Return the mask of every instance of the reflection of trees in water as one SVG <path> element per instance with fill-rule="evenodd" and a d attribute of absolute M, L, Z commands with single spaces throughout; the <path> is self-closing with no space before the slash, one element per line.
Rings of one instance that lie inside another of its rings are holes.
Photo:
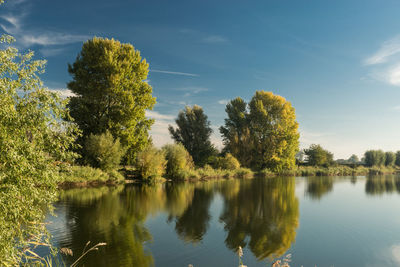
<path fill-rule="evenodd" d="M 101 249 L 101 253 L 94 253 L 88 256 L 84 262 L 85 266 L 154 266 L 154 261 L 150 252 L 144 248 L 144 244 L 153 239 L 150 233 L 143 224 L 149 215 L 165 211 L 168 215 L 168 221 L 174 222 L 177 235 L 183 240 L 196 243 L 202 240 L 209 227 L 210 216 L 209 209 L 215 194 L 220 193 L 224 200 L 224 209 L 220 219 L 225 225 L 225 229 L 228 233 L 225 243 L 229 248 L 235 251 L 239 245 L 243 246 L 248 245 L 257 258 L 262 259 L 268 256 L 278 256 L 283 254 L 295 240 L 295 231 L 298 225 L 298 201 L 294 193 L 295 185 L 294 178 L 273 178 L 269 179 L 239 180 L 219 180 L 197 183 L 170 183 L 153 185 L 129 186 L 112 189 L 107 187 L 64 191 L 60 196 L 63 201 L 72 204 L 67 206 L 67 221 L 74 221 L 68 225 L 70 235 L 70 239 L 64 241 L 59 245 L 73 248 L 77 256 L 89 239 L 94 244 L 98 242 L 106 242 L 107 246 Z"/>
<path fill-rule="evenodd" d="M 137 201 L 144 198 L 147 188 L 142 188 L 135 190 L 126 189 L 123 193 L 106 188 L 90 188 L 81 193 L 77 192 L 67 192 L 60 196 L 62 200 L 74 203 L 74 205 L 68 206 L 67 215 L 67 221 L 73 220 L 74 224 L 67 224 L 70 232 L 70 239 L 62 241 L 61 246 L 72 247 L 77 258 L 88 240 L 93 244 L 100 242 L 106 242 L 107 246 L 102 248 L 100 253 L 95 252 L 88 255 L 82 262 L 87 266 L 117 266 L 139 266 L 154 266 L 152 255 L 144 249 L 143 243 L 152 239 L 151 235 L 144 226 L 144 222 L 147 213 L 142 209 Z M 84 193 L 92 197 L 83 197 Z"/>
<path fill-rule="evenodd" d="M 256 179 L 249 181 L 243 181 L 239 190 L 235 196 L 225 197 L 225 206 L 222 214 L 220 220 L 225 223 L 225 229 L 228 233 L 225 243 L 231 249 L 235 251 L 238 246 L 244 246 L 248 245 L 253 254 L 259 259 L 280 256 L 286 252 L 294 241 L 298 224 L 299 210 L 298 205 L 298 200 L 295 194 L 295 182 L 294 178 L 287 178 Z"/>
<path fill-rule="evenodd" d="M 332 191 L 333 187 L 333 178 L 331 177 L 308 177 L 307 180 L 307 194 L 312 198 L 317 199 L 321 199 L 322 196 Z"/>
<path fill-rule="evenodd" d="M 178 216 L 177 215 L 175 229 L 179 237 L 186 241 L 197 242 L 201 241 L 206 232 L 208 228 L 210 219 L 209 210 L 210 205 L 213 198 L 213 192 L 200 188 L 196 188 L 193 195 L 193 199 L 191 203 L 183 213 L 182 215 Z"/>
<path fill-rule="evenodd" d="M 387 176 L 372 176 L 367 178 L 365 189 L 366 193 L 370 195 L 380 195 L 386 193 L 391 193 L 396 192 L 400 193 L 400 177 L 398 176 L 389 175 Z"/>

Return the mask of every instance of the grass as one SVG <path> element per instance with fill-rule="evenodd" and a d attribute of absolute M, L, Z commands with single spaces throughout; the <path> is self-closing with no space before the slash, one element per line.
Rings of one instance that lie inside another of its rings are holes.
<path fill-rule="evenodd" d="M 59 254 L 52 254 L 45 257 L 41 257 L 35 253 L 31 251 L 31 256 L 29 257 L 29 261 L 21 266 L 26 266 L 49 267 L 66 267 L 66 264 L 59 255 L 63 254 L 66 256 L 70 256 L 72 257 L 74 253 L 71 249 L 67 248 L 62 248 L 59 250 Z M 90 240 L 86 244 L 82 253 L 70 266 L 71 267 L 79 266 L 78 265 L 85 256 L 92 251 L 98 251 L 100 247 L 106 246 L 106 243 L 99 243 L 89 248 Z"/>
<path fill-rule="evenodd" d="M 400 171 L 396 167 L 376 166 L 372 167 L 358 166 L 353 167 L 349 166 L 339 165 L 337 166 L 331 166 L 327 167 L 317 166 L 298 166 L 292 170 L 287 170 L 280 173 L 276 174 L 272 172 L 267 169 L 259 173 L 265 176 L 274 176 L 278 175 L 285 176 L 351 176 L 372 175 L 393 174 Z"/>
<path fill-rule="evenodd" d="M 215 169 L 208 165 L 207 165 L 202 168 L 193 169 L 182 171 L 180 172 L 178 177 L 174 177 L 180 180 L 192 180 L 199 179 L 206 180 L 204 179 L 223 178 L 251 178 L 254 176 L 254 172 L 249 169 L 245 168 L 239 168 L 234 170 L 220 169 L 221 168 Z"/>
<path fill-rule="evenodd" d="M 124 177 L 122 174 L 115 170 L 107 172 L 94 168 L 87 166 L 72 166 L 69 168 L 61 171 L 61 178 L 59 182 L 59 187 L 82 186 L 102 184 L 115 184 L 120 183 L 124 181 Z"/>

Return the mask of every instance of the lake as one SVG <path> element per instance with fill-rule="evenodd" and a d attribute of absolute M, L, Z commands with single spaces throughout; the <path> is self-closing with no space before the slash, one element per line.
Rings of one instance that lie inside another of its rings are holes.
<path fill-rule="evenodd" d="M 243 263 L 249 267 L 258 266 L 270 266 L 271 260 L 291 253 L 291 266 L 400 266 L 400 178 L 396 176 L 380 176 L 376 177 L 288 177 L 218 180 L 190 183 L 169 183 L 153 185 L 128 185 L 116 187 L 87 188 L 62 191 L 59 202 L 55 204 L 57 217 L 48 217 L 48 228 L 53 236 L 53 243 L 58 246 L 71 248 L 78 256 L 89 239 L 94 244 L 105 241 L 108 245 L 91 253 L 83 262 L 85 266 L 136 266 L 140 267 L 155 266 L 187 266 L 192 263 L 194 267 L 209 266 L 238 266 L 236 251 L 239 245 L 243 247 Z"/>

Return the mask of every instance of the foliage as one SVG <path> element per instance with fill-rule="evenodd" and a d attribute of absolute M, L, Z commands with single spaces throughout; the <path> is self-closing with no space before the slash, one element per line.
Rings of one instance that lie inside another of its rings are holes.
<path fill-rule="evenodd" d="M 396 166 L 400 166 L 400 151 L 397 151 L 396 153 L 396 157 L 395 164 Z"/>
<path fill-rule="evenodd" d="M 67 185 L 73 183 L 73 184 L 80 183 L 86 184 L 95 183 L 118 182 L 124 181 L 124 178 L 119 172 L 114 170 L 106 172 L 102 171 L 101 169 L 93 168 L 89 166 L 72 166 L 69 168 L 67 168 L 60 172 L 61 176 L 59 182 L 62 185 Z"/>
<path fill-rule="evenodd" d="M 203 179 L 214 178 L 250 178 L 254 176 L 254 174 L 252 170 L 246 168 L 228 169 L 219 169 L 221 168 L 215 169 L 211 167 L 212 166 L 206 164 L 203 168 L 200 168 L 196 169 L 197 175 L 197 176 L 193 175 L 192 178 L 199 178 Z"/>
<path fill-rule="evenodd" d="M 359 162 L 359 159 L 357 155 L 353 154 L 349 157 L 348 162 L 354 164 L 355 164 Z"/>
<path fill-rule="evenodd" d="M 295 110 L 286 99 L 270 92 L 261 91 L 257 91 L 248 105 L 241 98 L 237 98 L 228 103 L 226 110 L 228 117 L 225 121 L 225 125 L 220 128 L 225 147 L 225 151 L 229 152 L 238 159 L 243 166 L 259 169 L 269 168 L 274 171 L 280 171 L 286 169 L 292 169 L 295 165 L 295 156 L 298 150 L 299 143 L 298 124 L 295 117 Z"/>
<path fill-rule="evenodd" d="M 45 61 L 33 61 L 33 51 L 26 54 L 20 54 L 16 48 L 8 46 L 14 39 L 10 36 L 3 35 L 0 39 L 3 48 L 0 52 L 0 177 L 0 266 L 16 266 L 22 259 L 29 260 L 29 247 L 35 242 L 46 242 L 42 235 L 46 229 L 42 221 L 48 209 L 52 209 L 51 202 L 55 200 L 56 194 L 56 184 L 58 179 L 60 162 L 71 160 L 74 154 L 69 152 L 77 133 L 75 126 L 62 120 L 62 118 L 68 118 L 68 111 L 65 107 L 66 101 L 61 99 L 59 95 L 44 88 L 38 74 L 43 73 Z"/>
<path fill-rule="evenodd" d="M 224 151 L 230 152 L 232 155 L 238 159 L 242 166 L 250 167 L 252 163 L 252 153 L 253 145 L 248 121 L 248 117 L 247 104 L 244 100 L 238 97 L 229 102 L 226 106 L 225 110 L 227 114 L 228 118 L 225 119 L 225 124 L 219 129 L 223 139 L 224 147 Z"/>
<path fill-rule="evenodd" d="M 370 151 L 366 151 L 364 155 L 365 159 L 365 165 L 369 167 L 374 166 L 380 166 L 385 165 L 386 157 L 385 152 L 384 152 L 381 150 L 368 150 Z"/>
<path fill-rule="evenodd" d="M 142 151 L 138 153 L 136 160 L 135 168 L 142 179 L 148 179 L 154 177 L 160 177 L 164 174 L 166 166 L 165 151 L 161 151 L 156 148 L 152 146 L 149 146 Z"/>
<path fill-rule="evenodd" d="M 84 137 L 94 134 L 102 134 L 108 129 L 115 138 L 119 138 L 123 146 L 127 148 L 126 160 L 130 163 L 135 160 L 135 153 L 145 147 L 148 142 L 148 131 L 153 121 L 145 118 L 145 110 L 153 107 L 155 99 L 152 95 L 152 88 L 146 81 L 149 69 L 149 65 L 141 56 L 139 51 L 130 44 L 123 44 L 113 39 L 105 39 L 96 37 L 84 43 L 81 51 L 73 64 L 68 66 L 68 70 L 73 79 L 68 84 L 68 88 L 75 94 L 68 105 L 71 110 L 71 115 L 82 130 Z"/>
<path fill-rule="evenodd" d="M 125 150 L 120 143 L 119 139 L 114 140 L 112 135 L 109 131 L 105 131 L 107 132 L 98 135 L 90 134 L 87 138 L 85 142 L 85 159 L 88 164 L 94 167 L 105 171 L 109 171 L 118 169 L 119 165 L 124 154 Z"/>
<path fill-rule="evenodd" d="M 209 157 L 215 154 L 215 149 L 211 143 L 210 138 L 212 131 L 207 117 L 200 106 L 194 105 L 193 108 L 186 106 L 184 110 L 179 112 L 178 117 L 175 121 L 177 125 L 176 129 L 169 125 L 169 132 L 176 143 L 181 143 L 186 149 L 192 157 L 194 162 L 198 166 L 204 166 L 206 163 Z"/>
<path fill-rule="evenodd" d="M 328 166 L 332 164 L 333 160 L 333 154 L 330 152 L 322 148 L 320 145 L 312 144 L 309 148 L 304 150 L 304 152 L 307 157 L 307 162 L 309 165 L 316 166 Z"/>
<path fill-rule="evenodd" d="M 167 161 L 166 168 L 166 176 L 173 179 L 181 179 L 185 178 L 185 173 L 194 167 L 192 158 L 188 152 L 182 144 L 171 144 L 165 145 L 162 149 L 164 154 Z"/>
<path fill-rule="evenodd" d="M 240 164 L 238 160 L 233 156 L 229 153 L 228 153 L 223 157 L 213 157 L 212 164 L 213 167 L 216 168 L 224 169 L 229 170 L 234 170 L 240 168 Z"/>
<path fill-rule="evenodd" d="M 396 154 L 393 152 L 385 152 L 385 166 L 394 166 L 395 164 L 396 158 Z"/>

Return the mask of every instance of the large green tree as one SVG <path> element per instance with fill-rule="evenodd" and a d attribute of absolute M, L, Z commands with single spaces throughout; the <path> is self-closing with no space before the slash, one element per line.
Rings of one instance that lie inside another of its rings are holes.
<path fill-rule="evenodd" d="M 307 162 L 309 165 L 316 166 L 327 166 L 333 163 L 333 154 L 327 150 L 324 149 L 321 145 L 313 144 L 307 149 L 304 149 L 304 152 L 307 157 Z"/>
<path fill-rule="evenodd" d="M 145 59 L 141 58 L 140 52 L 130 44 L 124 44 L 112 39 L 105 39 L 96 37 L 84 43 L 81 51 L 73 64 L 68 66 L 68 70 L 73 79 L 68 84 L 68 88 L 76 95 L 71 98 L 69 105 L 71 115 L 82 130 L 84 138 L 92 134 L 102 134 L 108 129 L 115 138 L 119 138 L 121 142 L 127 149 L 126 159 L 132 163 L 136 152 L 144 148 L 148 141 L 148 131 L 154 120 L 145 118 L 145 110 L 152 108 L 155 103 L 155 99 L 152 95 L 152 87 L 146 82 L 149 66 Z"/>
<path fill-rule="evenodd" d="M 186 149 L 192 157 L 195 164 L 199 166 L 206 164 L 209 157 L 215 154 L 215 149 L 211 143 L 210 138 L 212 131 L 208 118 L 200 106 L 195 105 L 192 107 L 188 106 L 183 110 L 179 112 L 178 117 L 175 121 L 177 125 L 177 129 L 169 125 L 169 132 L 176 143 L 181 143 Z"/>
<path fill-rule="evenodd" d="M 219 129 L 223 139 L 224 147 L 224 151 L 230 153 L 239 160 L 242 165 L 247 167 L 251 167 L 251 164 L 253 144 L 250 132 L 248 120 L 247 104 L 242 98 L 238 97 L 229 102 L 226 106 L 225 110 L 228 116 L 225 120 L 225 124 Z"/>
<path fill-rule="evenodd" d="M 274 171 L 281 171 L 285 169 L 290 169 L 295 166 L 295 156 L 299 149 L 299 141 L 298 124 L 296 120 L 295 111 L 290 102 L 281 96 L 275 95 L 271 92 L 261 91 L 257 91 L 248 104 L 240 98 L 237 98 L 228 103 L 226 110 L 228 117 L 225 121 L 225 125 L 220 128 L 226 150 L 234 155 L 240 162 L 244 166 L 259 169 L 268 168 Z"/>
<path fill-rule="evenodd" d="M 0 39 L 1 46 L 0 57 L 0 199 L 0 266 L 18 266 L 19 261 L 28 261 L 28 256 L 33 256 L 28 249 L 33 244 L 44 241 L 45 226 L 43 221 L 48 209 L 52 209 L 52 201 L 56 200 L 56 191 L 57 179 L 62 162 L 70 159 L 73 155 L 69 150 L 75 138 L 76 126 L 61 119 L 68 117 L 68 111 L 65 107 L 66 101 L 61 100 L 59 95 L 51 92 L 44 87 L 38 75 L 44 70 L 44 61 L 33 60 L 33 51 L 26 54 L 20 54 L 17 49 L 10 46 L 14 39 L 10 36 L 3 35 Z"/>
<path fill-rule="evenodd" d="M 386 157 L 386 153 L 381 150 L 369 150 L 364 153 L 365 160 L 365 165 L 370 167 L 373 166 L 381 166 L 385 165 Z"/>

